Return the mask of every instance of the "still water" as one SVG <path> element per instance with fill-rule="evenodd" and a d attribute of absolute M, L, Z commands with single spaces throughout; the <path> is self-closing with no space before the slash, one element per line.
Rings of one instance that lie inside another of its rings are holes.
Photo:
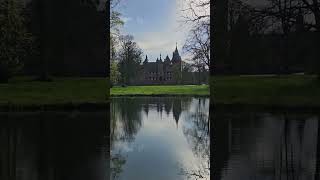
<path fill-rule="evenodd" d="M 167 98 L 161 97 L 145 98 L 142 97 L 138 98 L 113 98 L 111 104 L 111 143 L 111 159 L 110 163 L 111 169 L 111 180 L 172 180 L 195 179 L 210 179 L 210 162 L 209 157 L 210 153 L 209 118 L 209 98 Z"/>
<path fill-rule="evenodd" d="M 109 171 L 108 154 L 108 130 L 107 111 L 91 112 L 69 111 L 71 112 L 0 112 L 0 180 L 105 180 L 109 178 L 108 169 Z"/>
<path fill-rule="evenodd" d="M 291 110 L 286 110 L 275 112 L 259 111 L 259 112 L 251 110 L 244 111 L 228 112 L 225 108 L 222 112 L 214 111 L 212 122 L 212 126 L 213 136 L 212 140 L 213 168 L 213 179 L 232 180 L 244 179 L 249 180 L 319 180 L 320 141 L 319 120 L 319 113 L 315 112 L 298 112 Z"/>
<path fill-rule="evenodd" d="M 266 111 L 258 111 L 251 109 L 231 110 L 227 108 L 211 107 L 209 117 L 209 98 L 144 98 L 113 98 L 109 107 L 105 111 L 89 112 L 78 111 L 64 112 L 0 112 L 0 180 L 89 180 L 106 180 L 110 179 L 129 180 L 151 180 L 166 179 L 171 180 L 194 179 L 205 180 L 211 175 L 214 180 L 307 180 L 318 180 L 320 169 L 320 112 L 299 112 L 292 110 L 286 110 L 274 112 Z M 211 165 L 209 160 L 210 154 L 212 158 Z"/>

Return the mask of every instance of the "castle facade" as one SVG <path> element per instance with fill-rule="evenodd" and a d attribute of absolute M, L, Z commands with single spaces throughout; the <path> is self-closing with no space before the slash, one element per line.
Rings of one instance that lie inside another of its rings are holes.
<path fill-rule="evenodd" d="M 162 60 L 161 53 L 160 56 L 160 60 L 159 58 L 154 62 L 149 62 L 147 55 L 146 56 L 145 60 L 143 62 L 140 66 L 138 74 L 134 80 L 133 84 L 141 85 L 172 84 L 177 84 L 181 83 L 182 68 L 183 62 L 180 55 L 179 54 L 177 47 L 173 53 L 172 58 L 171 60 L 168 55 L 167 55 L 165 59 Z"/>

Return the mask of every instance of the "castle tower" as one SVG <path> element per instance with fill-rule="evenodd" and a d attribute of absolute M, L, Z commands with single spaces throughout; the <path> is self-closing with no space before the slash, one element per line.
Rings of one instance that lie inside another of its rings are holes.
<path fill-rule="evenodd" d="M 167 55 L 165 59 L 164 60 L 165 64 L 170 64 L 170 59 L 168 55 Z"/>
<path fill-rule="evenodd" d="M 177 47 L 177 42 L 176 44 L 176 48 L 174 52 L 173 51 L 172 63 L 178 63 L 182 61 L 181 59 L 181 55 L 180 57 Z"/>
<path fill-rule="evenodd" d="M 143 63 L 143 64 L 147 64 L 148 62 L 148 58 L 146 54 L 146 57 Z"/>

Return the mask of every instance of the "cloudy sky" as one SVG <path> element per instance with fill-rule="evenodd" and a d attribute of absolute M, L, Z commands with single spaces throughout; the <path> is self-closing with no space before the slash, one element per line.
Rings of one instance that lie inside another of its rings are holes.
<path fill-rule="evenodd" d="M 185 23 L 182 23 L 181 11 L 184 7 L 182 0 L 122 0 L 120 5 L 116 9 L 122 13 L 122 17 L 125 22 L 122 32 L 124 34 L 129 34 L 133 35 L 135 40 L 143 51 L 144 55 L 148 55 L 149 61 L 155 61 L 162 53 L 162 60 L 168 55 L 172 59 L 172 53 L 174 50 L 177 42 L 180 55 L 184 58 L 187 55 L 182 51 L 182 47 L 186 38 L 189 29 Z"/>

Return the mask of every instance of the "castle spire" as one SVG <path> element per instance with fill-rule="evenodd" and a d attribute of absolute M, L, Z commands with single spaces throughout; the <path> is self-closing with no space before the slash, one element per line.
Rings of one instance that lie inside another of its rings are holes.
<path fill-rule="evenodd" d="M 148 63 L 148 58 L 146 54 L 146 57 L 143 63 L 145 64 Z"/>
<path fill-rule="evenodd" d="M 176 48 L 174 52 L 173 53 L 172 61 L 173 63 L 176 62 L 180 62 L 181 60 L 181 58 L 178 51 L 177 46 L 177 41 L 176 44 Z"/>

